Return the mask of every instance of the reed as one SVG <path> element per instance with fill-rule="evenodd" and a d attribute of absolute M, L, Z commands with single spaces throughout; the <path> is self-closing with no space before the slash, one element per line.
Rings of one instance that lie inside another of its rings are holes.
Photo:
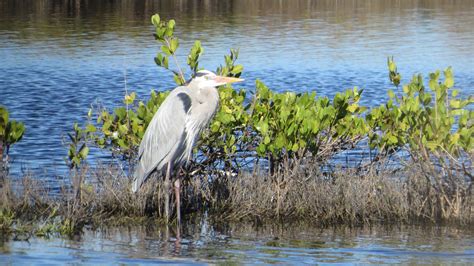
<path fill-rule="evenodd" d="M 185 219 L 193 219 L 207 212 L 213 222 L 256 222 L 262 224 L 269 224 L 277 222 L 301 222 L 318 226 L 339 225 L 359 226 L 385 224 L 448 224 L 471 227 L 474 223 L 472 187 L 470 181 L 459 177 L 438 187 L 436 172 L 431 172 L 428 180 L 425 165 L 413 164 L 397 171 L 368 168 L 364 170 L 346 169 L 336 169 L 331 172 L 322 172 L 316 162 L 311 167 L 299 165 L 284 172 L 277 172 L 272 175 L 267 172 L 244 172 L 237 175 L 206 173 L 185 177 L 183 184 L 184 198 L 183 214 Z M 82 183 L 70 182 L 53 191 L 47 184 L 27 175 L 20 179 L 4 178 L 0 190 L 0 234 L 48 236 L 60 235 L 73 236 L 81 233 L 84 227 L 115 226 L 135 224 L 164 223 L 160 201 L 164 199 L 162 181 L 154 178 L 137 194 L 130 192 L 131 180 L 117 167 L 106 164 L 93 168 L 85 167 L 71 175 L 71 179 L 82 180 Z"/>

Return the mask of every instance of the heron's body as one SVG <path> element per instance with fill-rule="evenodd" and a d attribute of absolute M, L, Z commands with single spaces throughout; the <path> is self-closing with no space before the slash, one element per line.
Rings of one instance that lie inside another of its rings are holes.
<path fill-rule="evenodd" d="M 139 187 L 155 170 L 164 175 L 168 164 L 171 163 L 172 169 L 180 166 L 189 160 L 191 156 L 193 147 L 200 133 L 208 124 L 218 107 L 219 97 L 217 89 L 213 87 L 209 87 L 200 89 L 191 83 L 188 87 L 181 86 L 173 90 L 164 101 L 150 123 L 145 133 L 139 148 L 139 161 L 134 176 L 133 190 L 137 191 Z"/>
<path fill-rule="evenodd" d="M 161 105 L 148 126 L 141 142 L 138 155 L 139 161 L 134 173 L 134 181 L 132 187 L 133 192 L 137 192 L 141 186 L 150 176 L 155 171 L 165 176 L 165 189 L 168 189 L 169 183 L 173 169 L 177 169 L 191 158 L 193 147 L 200 134 L 208 125 L 217 110 L 219 102 L 219 95 L 216 87 L 225 84 L 240 81 L 240 79 L 216 76 L 214 73 L 203 70 L 198 72 L 196 76 L 188 85 L 175 88 L 170 93 Z M 180 188 L 179 177 L 175 182 L 175 188 L 176 198 L 178 223 L 180 219 L 179 210 L 179 192 Z M 165 194 L 165 215 L 168 220 L 168 191 Z"/>

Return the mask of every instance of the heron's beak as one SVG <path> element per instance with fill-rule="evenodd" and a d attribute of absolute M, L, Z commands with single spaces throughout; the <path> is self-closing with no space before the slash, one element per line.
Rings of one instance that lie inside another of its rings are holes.
<path fill-rule="evenodd" d="M 215 79 L 216 83 L 221 84 L 230 84 L 232 83 L 244 81 L 244 79 L 236 78 L 232 77 L 216 76 Z"/>

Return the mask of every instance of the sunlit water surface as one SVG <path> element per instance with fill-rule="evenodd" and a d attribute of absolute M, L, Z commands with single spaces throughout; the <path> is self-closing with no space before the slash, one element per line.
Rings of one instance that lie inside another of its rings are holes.
<path fill-rule="evenodd" d="M 399 1 L 300 1 L 243 0 L 225 1 L 210 0 L 206 1 L 118 1 L 0 0 L 0 104 L 8 107 L 12 117 L 25 122 L 27 131 L 22 141 L 11 149 L 12 173 L 18 173 L 26 169 L 37 169 L 48 177 L 53 173 L 64 174 L 66 150 L 63 140 L 75 121 L 83 121 L 91 103 L 100 103 L 109 108 L 120 105 L 126 89 L 137 92 L 140 98 L 147 98 L 150 89 L 165 90 L 174 86 L 171 75 L 155 66 L 153 58 L 160 46 L 153 41 L 150 16 L 158 11 L 163 18 L 175 18 L 177 22 L 176 33 L 181 39 L 179 58 L 181 65 L 185 65 L 185 57 L 195 39 L 200 39 L 205 49 L 202 66 L 212 70 L 223 63 L 223 56 L 232 47 L 240 49 L 240 61 L 245 67 L 243 76 L 247 81 L 236 86 L 253 90 L 256 78 L 261 79 L 274 90 L 310 91 L 315 90 L 319 95 L 332 97 L 336 93 L 355 86 L 365 89 L 362 102 L 371 107 L 387 99 L 388 80 L 386 62 L 387 56 L 394 55 L 406 83 L 414 73 L 424 73 L 449 66 L 454 68 L 456 83 L 463 95 L 473 95 L 474 88 L 474 1 L 467 0 Z M 95 152 L 90 161 L 107 155 Z"/>
<path fill-rule="evenodd" d="M 147 264 L 168 263 L 191 264 L 227 263 L 249 264 L 262 263 L 305 264 L 328 263 L 384 264 L 391 263 L 455 264 L 467 265 L 474 262 L 474 242 L 472 232 L 446 228 L 425 228 L 421 229 L 416 227 L 357 229 L 340 228 L 334 229 L 318 229 L 296 226 L 269 226 L 261 228 L 240 225 L 217 229 L 203 223 L 185 229 L 178 241 L 174 230 L 157 227 L 114 228 L 102 231 L 86 231 L 82 237 L 73 240 L 57 238 L 48 239 L 40 238 L 32 238 L 27 241 L 16 241 L 0 242 L 0 261 L 9 264 L 85 264 L 98 265 L 124 263 L 129 264 Z"/>

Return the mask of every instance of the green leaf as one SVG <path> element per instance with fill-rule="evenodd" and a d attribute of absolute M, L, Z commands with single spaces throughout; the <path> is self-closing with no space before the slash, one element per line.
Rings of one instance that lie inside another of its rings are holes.
<path fill-rule="evenodd" d="M 81 158 L 75 157 L 72 158 L 73 163 L 73 165 L 78 166 L 79 166 L 81 162 L 80 159 Z"/>
<path fill-rule="evenodd" d="M 278 134 L 277 138 L 275 140 L 275 146 L 278 148 L 276 149 L 281 149 L 285 146 L 286 140 L 286 139 L 283 134 Z"/>
<path fill-rule="evenodd" d="M 269 136 L 267 136 L 269 135 L 265 136 L 263 143 L 265 144 L 269 144 L 271 141 Z"/>
<path fill-rule="evenodd" d="M 211 126 L 211 131 L 214 132 L 214 133 L 219 131 L 220 129 L 220 125 L 222 124 L 218 121 L 214 121 L 214 122 Z"/>
<path fill-rule="evenodd" d="M 172 37 L 174 32 L 173 28 L 168 27 L 168 28 L 165 29 L 164 35 L 168 37 Z"/>
<path fill-rule="evenodd" d="M 174 38 L 170 40 L 170 49 L 169 49 L 172 54 L 174 54 L 179 46 L 179 43 L 177 38 Z"/>
<path fill-rule="evenodd" d="M 389 99 L 390 98 L 392 99 L 395 98 L 395 95 L 393 91 L 392 90 L 388 90 Z"/>
<path fill-rule="evenodd" d="M 123 124 L 121 126 L 120 124 L 118 128 L 120 133 L 124 135 L 127 133 L 128 129 L 127 125 Z"/>
<path fill-rule="evenodd" d="M 240 74 L 243 70 L 243 65 L 235 65 L 232 69 L 231 73 L 235 75 Z"/>
<path fill-rule="evenodd" d="M 79 153 L 79 154 L 82 159 L 86 159 L 88 155 L 89 151 L 89 148 L 88 147 L 84 145 L 81 149 Z"/>
<path fill-rule="evenodd" d="M 161 45 L 161 49 L 163 52 L 164 53 L 169 56 L 172 54 L 172 53 L 168 47 L 163 45 L 162 47 Z"/>
<path fill-rule="evenodd" d="M 25 127 L 23 123 L 12 120 L 8 122 L 8 123 L 5 130 L 6 140 L 7 145 L 11 145 L 21 140 L 25 130 Z"/>
<path fill-rule="evenodd" d="M 174 29 L 175 25 L 176 24 L 174 19 L 173 19 L 169 20 L 169 21 L 167 25 L 168 28 L 173 29 Z"/>
<path fill-rule="evenodd" d="M 185 84 L 184 83 L 184 81 L 180 75 L 176 74 L 173 76 L 173 78 L 176 84 L 181 85 Z"/>
<path fill-rule="evenodd" d="M 265 121 L 261 121 L 260 125 L 260 129 L 259 130 L 264 134 L 266 134 L 268 132 L 269 126 L 267 122 Z"/>
<path fill-rule="evenodd" d="M 126 109 L 123 107 L 118 107 L 120 108 L 116 108 L 114 111 L 117 116 L 120 119 L 118 120 L 123 120 L 126 116 Z"/>
<path fill-rule="evenodd" d="M 405 85 L 402 87 L 403 92 L 406 94 L 410 93 L 409 92 L 409 86 Z"/>
<path fill-rule="evenodd" d="M 123 149 L 128 149 L 128 145 L 126 143 L 123 139 L 119 139 L 117 142 L 119 146 Z"/>
<path fill-rule="evenodd" d="M 0 106 L 0 136 L 1 138 L 4 134 L 4 132 L 8 123 L 9 119 L 9 115 L 8 110 L 4 107 Z"/>
<path fill-rule="evenodd" d="M 428 141 L 426 144 L 427 147 L 431 150 L 436 150 L 436 149 L 438 146 L 438 144 L 434 141 Z"/>
<path fill-rule="evenodd" d="M 347 107 L 347 112 L 348 110 L 351 114 L 352 113 L 356 112 L 358 108 L 358 104 L 352 104 Z"/>
<path fill-rule="evenodd" d="M 261 143 L 257 146 L 256 150 L 257 152 L 260 156 L 265 156 L 266 151 L 266 147 L 265 144 Z"/>
<path fill-rule="evenodd" d="M 453 74 L 451 68 L 452 67 L 448 67 L 444 72 L 445 78 L 444 85 L 448 88 L 452 88 L 454 85 L 454 79 Z"/>
<path fill-rule="evenodd" d="M 388 134 L 388 144 L 394 144 L 398 143 L 398 140 L 396 136 L 390 134 L 389 136 Z"/>
<path fill-rule="evenodd" d="M 299 148 L 298 143 L 294 143 L 291 149 L 293 152 L 297 152 Z"/>
<path fill-rule="evenodd" d="M 134 101 L 136 97 L 136 93 L 134 92 L 133 92 L 129 95 L 125 95 L 124 99 L 124 103 L 128 105 L 132 104 Z"/>
<path fill-rule="evenodd" d="M 95 126 L 91 124 L 88 124 L 86 127 L 86 131 L 92 133 L 97 131 L 95 130 L 97 130 Z"/>
<path fill-rule="evenodd" d="M 390 56 L 387 60 L 388 67 L 390 72 L 394 72 L 398 69 L 396 69 L 396 65 L 394 61 L 393 60 L 393 56 L 391 59 Z"/>
<path fill-rule="evenodd" d="M 158 14 L 154 14 L 151 18 L 151 20 L 152 24 L 156 27 L 158 27 L 160 23 L 160 16 Z"/>
<path fill-rule="evenodd" d="M 162 64 L 163 59 L 163 55 L 160 53 L 158 53 L 156 57 L 154 59 L 155 63 L 159 66 L 162 66 L 163 62 Z"/>
<path fill-rule="evenodd" d="M 458 109 L 456 108 L 461 108 L 461 101 L 457 100 L 451 100 L 450 102 L 450 106 L 451 108 L 455 108 Z"/>
<path fill-rule="evenodd" d="M 456 97 L 458 95 L 459 91 L 457 90 L 452 90 L 452 97 Z"/>

